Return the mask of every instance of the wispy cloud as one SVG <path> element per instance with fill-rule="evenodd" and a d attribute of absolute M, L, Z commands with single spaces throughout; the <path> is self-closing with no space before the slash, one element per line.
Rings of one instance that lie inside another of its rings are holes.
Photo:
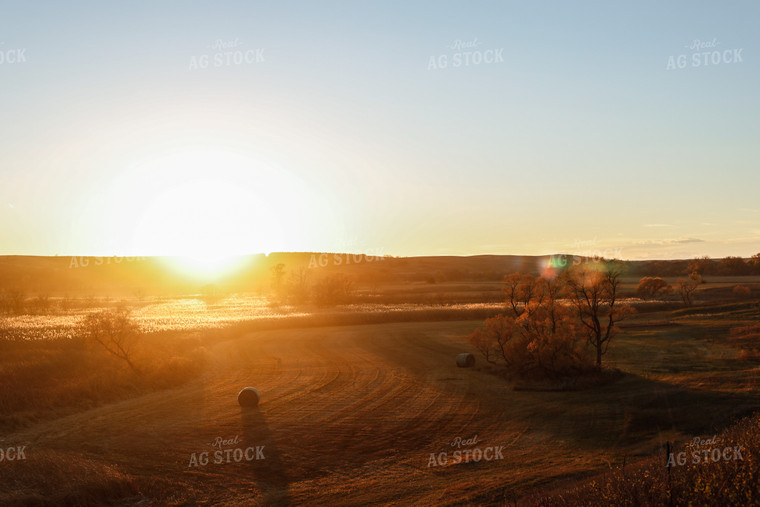
<path fill-rule="evenodd" d="M 671 224 L 667 224 L 655 223 L 653 224 L 644 224 L 644 227 L 672 227 L 672 225 Z"/>
<path fill-rule="evenodd" d="M 706 241 L 705 240 L 697 238 L 687 238 L 683 239 L 679 239 L 669 240 L 669 244 L 682 244 L 699 243 L 703 243 Z"/>
<path fill-rule="evenodd" d="M 658 245 L 662 246 L 669 245 L 678 245 L 696 243 L 704 243 L 705 240 L 697 238 L 679 238 L 675 239 L 671 239 L 655 240 L 653 239 L 636 241 L 634 244 L 639 246 L 646 245 Z"/>

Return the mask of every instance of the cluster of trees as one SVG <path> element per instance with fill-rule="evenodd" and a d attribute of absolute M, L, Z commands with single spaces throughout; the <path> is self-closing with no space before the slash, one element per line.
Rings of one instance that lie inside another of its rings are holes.
<path fill-rule="evenodd" d="M 32 296 L 28 295 L 24 291 L 16 289 L 0 289 L 0 316 L 5 315 L 44 315 L 59 312 L 65 312 L 77 308 L 90 308 L 102 305 L 94 296 L 88 296 L 84 298 L 73 298 L 68 296 L 52 298 L 46 294 L 40 294 Z M 104 301 L 109 302 L 111 297 L 105 297 Z"/>
<path fill-rule="evenodd" d="M 641 274 L 649 276 L 677 276 L 690 275 L 695 272 L 702 276 L 729 276 L 760 275 L 760 252 L 747 259 L 733 256 L 729 256 L 722 259 L 713 259 L 707 256 L 700 257 L 687 261 L 680 260 L 668 261 L 648 261 L 641 268 Z"/>
<path fill-rule="evenodd" d="M 303 266 L 296 271 L 288 274 L 283 263 L 271 267 L 271 286 L 272 294 L 277 301 L 296 305 L 313 304 L 320 306 L 332 306 L 351 302 L 355 293 L 354 281 L 345 274 L 337 273 L 327 275 L 315 280 L 313 275 L 314 271 Z"/>
<path fill-rule="evenodd" d="M 23 291 L 17 290 L 0 290 L 0 315 L 44 314 L 51 310 L 53 306 L 53 302 L 48 295 L 40 295 L 30 298 Z"/>
<path fill-rule="evenodd" d="M 708 275 L 721 276 L 760 275 L 760 253 L 759 253 L 746 260 L 740 257 L 730 256 L 724 258 L 720 260 L 714 260 L 707 256 L 696 258 L 689 262 L 686 270 L 688 274 L 696 273 L 702 276 Z"/>
<path fill-rule="evenodd" d="M 664 297 L 676 292 L 686 306 L 691 306 L 694 301 L 694 296 L 697 289 L 704 282 L 701 275 L 698 271 L 693 271 L 688 278 L 681 278 L 677 280 L 675 288 L 660 277 L 656 277 L 646 276 L 641 279 L 637 287 L 636 292 L 637 296 L 643 299 L 653 299 L 659 297 Z M 732 294 L 738 298 L 746 298 L 751 297 L 752 291 L 749 286 L 735 285 L 732 290 Z"/>
<path fill-rule="evenodd" d="M 469 340 L 489 363 L 503 366 L 511 376 L 553 380 L 579 375 L 602 367 L 602 359 L 615 335 L 618 322 L 634 311 L 630 306 L 619 303 L 622 268 L 620 262 L 597 262 L 591 267 L 572 267 L 557 275 L 552 271 L 549 276 L 514 274 L 505 277 L 506 312 L 486 320 L 484 327 L 476 330 L 469 336 Z"/>
<path fill-rule="evenodd" d="M 637 287 L 636 292 L 637 296 L 643 299 L 653 299 L 659 297 L 668 296 L 674 292 L 674 287 L 661 278 L 646 276 L 641 279 Z M 694 293 L 700 284 L 703 283 L 702 277 L 697 272 L 693 272 L 687 279 L 679 279 L 676 283 L 676 288 L 675 290 L 685 305 L 689 306 L 693 303 Z"/>

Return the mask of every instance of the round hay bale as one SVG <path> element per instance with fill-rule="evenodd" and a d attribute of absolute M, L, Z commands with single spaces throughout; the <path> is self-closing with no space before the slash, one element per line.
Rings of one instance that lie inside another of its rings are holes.
<path fill-rule="evenodd" d="M 246 407 L 255 407 L 258 405 L 260 397 L 258 390 L 252 387 L 245 387 L 239 392 L 238 397 L 238 401 L 241 406 Z"/>
<path fill-rule="evenodd" d="M 475 358 L 473 354 L 467 353 L 462 353 L 457 355 L 456 359 L 456 363 L 458 367 L 462 367 L 463 368 L 467 367 L 471 367 L 475 365 Z"/>

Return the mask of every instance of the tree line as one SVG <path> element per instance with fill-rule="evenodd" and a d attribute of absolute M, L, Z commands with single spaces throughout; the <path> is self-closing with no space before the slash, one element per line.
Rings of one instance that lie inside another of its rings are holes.
<path fill-rule="evenodd" d="M 642 275 L 651 276 L 668 276 L 666 277 L 689 275 L 696 272 L 701 276 L 737 276 L 760 275 L 760 252 L 748 258 L 744 258 L 736 256 L 730 256 L 720 259 L 713 259 L 708 256 L 703 256 L 688 260 L 645 261 L 639 270 Z"/>

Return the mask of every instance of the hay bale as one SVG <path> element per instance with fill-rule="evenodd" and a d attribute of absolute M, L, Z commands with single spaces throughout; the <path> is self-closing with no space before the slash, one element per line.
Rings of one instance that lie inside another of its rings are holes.
<path fill-rule="evenodd" d="M 462 367 L 463 368 L 467 367 L 471 367 L 475 365 L 475 358 L 473 354 L 467 353 L 462 353 L 457 355 L 456 359 L 456 363 L 458 367 Z"/>
<path fill-rule="evenodd" d="M 251 387 L 245 387 L 239 392 L 238 397 L 238 401 L 241 406 L 246 407 L 255 407 L 258 405 L 260 397 L 259 392 L 255 388 Z"/>

